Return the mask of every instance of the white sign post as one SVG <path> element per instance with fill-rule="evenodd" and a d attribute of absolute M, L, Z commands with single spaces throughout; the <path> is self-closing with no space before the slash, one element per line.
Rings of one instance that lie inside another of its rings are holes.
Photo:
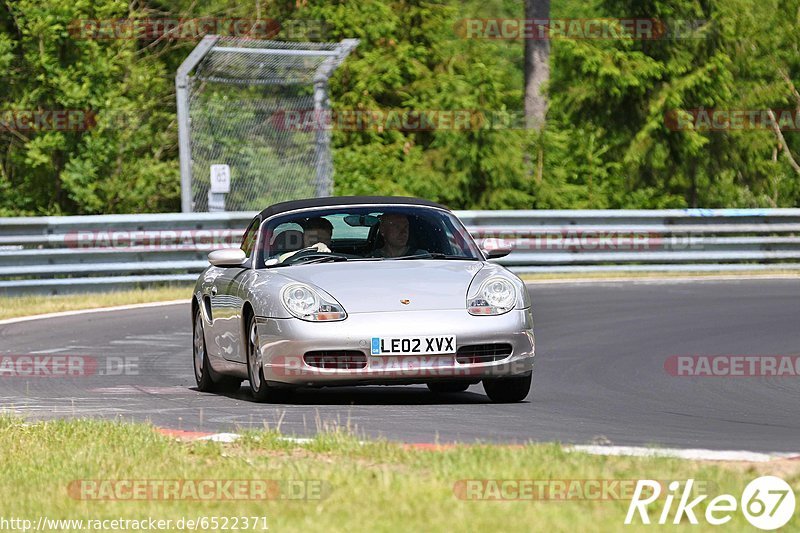
<path fill-rule="evenodd" d="M 214 164 L 210 166 L 210 190 L 208 196 L 208 200 L 209 212 L 225 211 L 225 195 L 230 192 L 230 167 L 226 164 Z"/>

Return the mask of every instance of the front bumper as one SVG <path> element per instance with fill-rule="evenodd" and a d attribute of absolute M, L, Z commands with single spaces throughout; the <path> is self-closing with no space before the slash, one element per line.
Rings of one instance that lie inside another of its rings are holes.
<path fill-rule="evenodd" d="M 315 323 L 293 319 L 257 318 L 258 341 L 262 356 L 264 377 L 269 383 L 301 386 L 321 386 L 371 384 L 408 384 L 457 379 L 475 381 L 490 377 L 504 377 L 527 374 L 532 371 L 535 346 L 532 315 L 530 309 L 512 311 L 500 316 L 472 316 L 465 310 L 357 313 L 340 322 Z M 509 343 L 513 349 L 506 359 L 491 362 L 464 364 L 457 362 L 455 355 L 403 356 L 370 356 L 370 341 L 372 337 L 396 337 L 450 335 L 456 335 L 457 348 L 476 344 Z M 307 365 L 303 357 L 307 351 L 338 350 L 359 351 L 365 354 L 367 362 L 365 368 L 320 368 Z"/>

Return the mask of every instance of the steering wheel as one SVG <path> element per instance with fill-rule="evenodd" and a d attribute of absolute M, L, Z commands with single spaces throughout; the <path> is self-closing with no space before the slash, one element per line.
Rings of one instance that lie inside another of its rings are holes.
<path fill-rule="evenodd" d="M 298 263 L 302 263 L 322 258 L 333 257 L 338 257 L 338 256 L 328 252 L 318 252 L 312 247 L 299 250 L 293 255 L 285 260 L 284 263 L 289 263 L 293 264 Z"/>

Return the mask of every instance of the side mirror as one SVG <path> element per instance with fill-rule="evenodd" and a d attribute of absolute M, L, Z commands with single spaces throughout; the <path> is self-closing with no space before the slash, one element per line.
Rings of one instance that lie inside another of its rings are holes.
<path fill-rule="evenodd" d="M 215 250 L 208 254 L 208 259 L 211 265 L 218 267 L 240 267 L 247 259 L 245 252 L 240 249 L 232 249 L 227 249 Z"/>
<path fill-rule="evenodd" d="M 504 257 L 508 255 L 512 252 L 512 248 L 497 248 L 495 249 L 491 249 L 487 250 L 487 249 L 482 250 L 487 259 L 496 259 Z"/>

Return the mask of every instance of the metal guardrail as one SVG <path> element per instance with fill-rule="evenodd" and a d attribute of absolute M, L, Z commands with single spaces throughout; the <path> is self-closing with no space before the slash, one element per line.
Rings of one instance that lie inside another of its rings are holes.
<path fill-rule="evenodd" d="M 484 247 L 513 247 L 513 253 L 496 261 L 519 273 L 611 271 L 698 271 L 800 269 L 800 209 L 691 209 L 683 210 L 629 210 L 461 211 L 455 213 Z M 0 294 L 56 293 L 125 288 L 154 283 L 192 281 L 207 264 L 207 253 L 215 248 L 237 246 L 254 212 L 16 218 L 0 218 Z"/>

